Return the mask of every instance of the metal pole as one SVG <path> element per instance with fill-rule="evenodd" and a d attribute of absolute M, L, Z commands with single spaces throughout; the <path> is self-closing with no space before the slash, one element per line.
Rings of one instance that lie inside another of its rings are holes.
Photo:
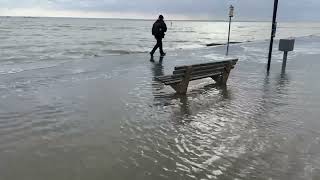
<path fill-rule="evenodd" d="M 272 24 L 271 37 L 269 50 L 268 61 L 267 71 L 271 70 L 270 69 L 272 55 L 273 45 L 274 38 L 276 34 L 277 22 L 276 23 L 277 18 L 278 2 L 278 0 L 275 0 L 274 3 L 273 20 Z"/>
<path fill-rule="evenodd" d="M 288 51 L 285 51 L 283 57 L 282 71 L 284 72 L 286 68 L 287 61 Z"/>
<path fill-rule="evenodd" d="M 227 49 L 226 56 L 228 56 L 229 51 L 230 37 L 231 25 L 231 21 L 232 17 L 230 15 L 229 17 L 229 27 L 228 36 Z"/>

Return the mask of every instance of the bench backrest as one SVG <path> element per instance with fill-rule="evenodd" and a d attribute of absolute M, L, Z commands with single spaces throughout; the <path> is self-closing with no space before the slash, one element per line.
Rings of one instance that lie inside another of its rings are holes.
<path fill-rule="evenodd" d="M 191 68 L 192 70 L 191 76 L 197 76 L 201 75 L 205 76 L 207 74 L 209 77 L 211 74 L 218 73 L 222 73 L 226 67 L 230 65 L 232 69 L 235 66 L 238 60 L 239 59 L 230 59 L 232 60 L 227 60 L 223 61 L 206 63 L 190 65 L 191 66 L 181 66 L 175 67 L 175 69 L 173 72 L 173 76 L 177 78 L 182 77 L 185 75 L 187 68 Z"/>

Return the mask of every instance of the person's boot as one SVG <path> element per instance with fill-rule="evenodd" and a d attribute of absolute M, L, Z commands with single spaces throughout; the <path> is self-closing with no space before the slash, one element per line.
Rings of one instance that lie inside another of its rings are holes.
<path fill-rule="evenodd" d="M 152 52 L 149 53 L 152 58 L 154 54 L 153 52 Z"/>
<path fill-rule="evenodd" d="M 163 52 L 159 54 L 162 56 L 165 56 L 167 54 Z"/>

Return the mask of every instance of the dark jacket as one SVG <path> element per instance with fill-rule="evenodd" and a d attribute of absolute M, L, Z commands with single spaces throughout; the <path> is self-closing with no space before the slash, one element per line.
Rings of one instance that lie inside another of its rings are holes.
<path fill-rule="evenodd" d="M 153 24 L 152 31 L 152 35 L 153 35 L 157 38 L 164 38 L 165 34 L 166 30 L 167 32 L 167 27 L 164 21 L 159 19 Z"/>

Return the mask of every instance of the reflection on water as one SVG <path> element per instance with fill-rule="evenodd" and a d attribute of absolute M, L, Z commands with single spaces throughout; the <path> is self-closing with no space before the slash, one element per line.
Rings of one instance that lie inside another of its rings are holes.
<path fill-rule="evenodd" d="M 159 61 L 157 62 L 155 62 L 153 55 L 150 60 L 150 62 L 154 63 L 153 64 L 152 69 L 151 68 L 153 75 L 153 77 L 162 76 L 164 75 L 164 68 L 162 64 L 163 62 L 164 57 L 162 56 L 159 57 Z"/>

